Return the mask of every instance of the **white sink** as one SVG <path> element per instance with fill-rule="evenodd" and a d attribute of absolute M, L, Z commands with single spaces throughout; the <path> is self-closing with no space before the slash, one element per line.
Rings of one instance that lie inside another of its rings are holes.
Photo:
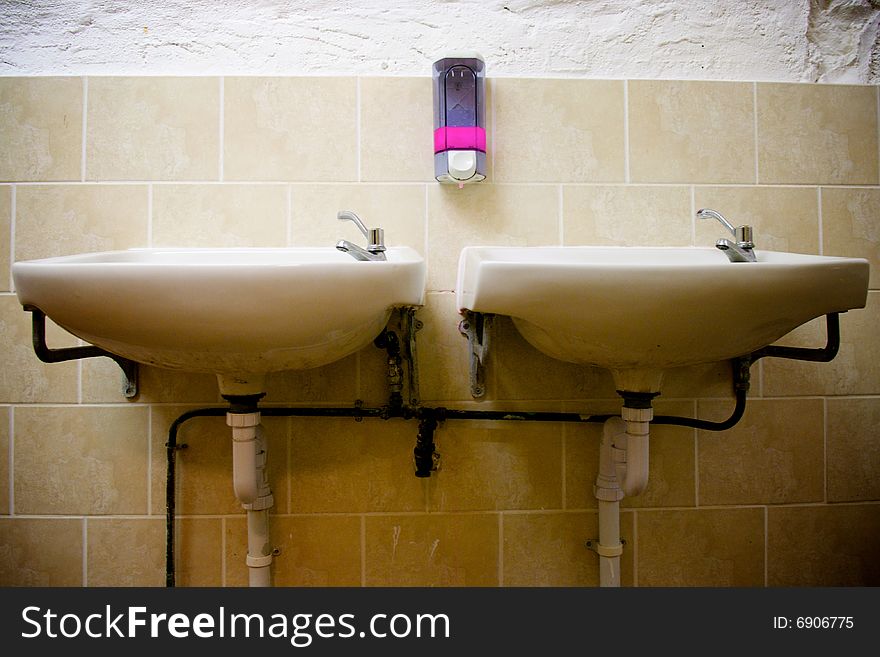
<path fill-rule="evenodd" d="M 458 309 L 510 316 L 522 336 L 537 349 L 556 359 L 611 369 L 618 390 L 658 392 L 663 371 L 668 368 L 740 357 L 771 343 L 808 320 L 830 313 L 865 307 L 869 268 L 867 260 L 756 250 L 757 263 L 733 263 L 716 247 L 465 247 L 460 256 L 457 289 Z"/>
<path fill-rule="evenodd" d="M 360 261 L 332 247 L 322 248 L 172 249 L 141 249 L 85 254 L 19 262 L 12 265 L 16 291 L 21 304 L 35 306 L 61 326 L 82 339 L 128 359 L 165 368 L 218 374 L 222 394 L 253 394 L 263 391 L 264 374 L 279 370 L 313 368 L 342 358 L 369 344 L 384 329 L 393 307 L 424 304 L 425 259 L 408 247 L 388 247 L 386 261 Z"/>

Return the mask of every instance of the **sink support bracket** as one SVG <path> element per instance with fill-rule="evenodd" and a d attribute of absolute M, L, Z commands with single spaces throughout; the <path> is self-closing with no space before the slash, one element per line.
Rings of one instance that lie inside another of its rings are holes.
<path fill-rule="evenodd" d="M 489 352 L 491 331 L 494 321 L 494 315 L 474 312 L 466 310 L 462 313 L 464 317 L 459 324 L 459 332 L 468 339 L 470 391 L 473 398 L 478 399 L 483 397 L 486 391 L 485 380 L 485 368 Z"/>
<path fill-rule="evenodd" d="M 24 310 L 32 313 L 32 342 L 35 353 L 42 362 L 49 363 L 55 363 L 97 357 L 108 357 L 115 361 L 121 369 L 123 374 L 122 392 L 126 398 L 130 399 L 136 397 L 138 393 L 138 363 L 112 353 L 93 345 L 55 349 L 49 348 L 46 342 L 46 316 L 39 308 L 29 305 L 25 305 Z"/>

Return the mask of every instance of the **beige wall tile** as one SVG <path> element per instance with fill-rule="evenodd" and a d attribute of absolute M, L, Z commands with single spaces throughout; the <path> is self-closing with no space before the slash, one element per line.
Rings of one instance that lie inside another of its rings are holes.
<path fill-rule="evenodd" d="M 394 185 L 360 184 L 339 185 L 292 185 L 291 234 L 292 244 L 296 246 L 331 246 L 341 239 L 347 239 L 361 246 L 366 246 L 364 237 L 352 222 L 339 222 L 336 214 L 341 210 L 352 210 L 358 215 L 368 228 L 379 227 L 385 230 L 385 242 L 387 246 L 407 246 L 424 255 L 426 226 L 425 189 L 423 185 L 406 184 Z"/>
<path fill-rule="evenodd" d="M 695 192 L 695 209 L 710 208 L 720 212 L 734 227 L 745 224 L 753 226 L 756 249 L 819 254 L 818 195 L 814 188 L 792 187 L 755 187 L 696 187 Z M 716 240 L 721 237 L 732 238 L 729 232 L 714 219 L 696 219 L 696 244 L 702 246 L 714 245 Z"/>
<path fill-rule="evenodd" d="M 419 317 L 425 326 L 416 335 L 419 366 L 419 381 L 420 393 L 423 401 L 458 400 L 470 400 L 469 365 L 467 354 L 467 339 L 458 331 L 458 323 L 460 319 L 453 294 L 447 293 L 428 293 L 426 297 L 426 305 L 419 312 Z"/>
<path fill-rule="evenodd" d="M 15 181 L 79 180 L 81 176 L 83 89 L 82 79 L 77 77 L 40 77 L 22 78 L 0 78 L 0 143 L 4 144 L 0 157 L 0 181 Z"/>
<path fill-rule="evenodd" d="M 16 191 L 16 221 L 15 260 L 23 260 L 81 253 L 142 247 L 147 245 L 148 200 L 147 187 L 140 185 L 89 185 L 19 186 Z"/>
<path fill-rule="evenodd" d="M 44 364 L 35 355 L 32 344 L 32 314 L 24 311 L 15 295 L 0 295 L 0 361 L 5 365 L 0 370 L 0 401 L 29 403 L 48 402 L 77 402 L 77 362 Z M 46 324 L 47 344 L 52 348 L 57 348 L 76 345 L 76 340 L 49 320 Z"/>
<path fill-rule="evenodd" d="M 273 585 L 277 587 L 355 587 L 361 585 L 361 519 L 356 516 L 314 516 L 310 517 L 288 517 L 272 518 L 270 522 L 270 532 L 273 547 L 281 550 L 273 562 L 272 571 Z M 248 586 L 248 570 L 246 566 L 247 544 L 246 520 L 241 517 L 226 520 L 226 586 Z"/>
<path fill-rule="evenodd" d="M 88 82 L 86 153 L 86 178 L 92 180 L 217 180 L 219 172 L 220 108 L 218 79 L 210 77 L 89 77 Z"/>
<path fill-rule="evenodd" d="M 688 187 L 633 186 L 568 186 L 563 186 L 563 243 L 568 245 L 672 246 L 693 244 L 690 191 Z"/>
<path fill-rule="evenodd" d="M 176 453 L 176 512 L 181 515 L 244 514 L 241 505 L 235 498 L 233 487 L 232 462 L 232 434 L 223 417 L 199 417 L 185 421 L 179 428 L 176 444 L 188 446 Z M 166 507 L 167 442 L 169 429 L 173 421 L 191 408 L 180 406 L 152 406 L 152 513 L 161 513 Z M 272 513 L 286 513 L 287 483 L 284 475 L 287 465 L 287 419 L 263 417 L 262 423 L 267 441 L 268 475 L 275 502 Z"/>
<path fill-rule="evenodd" d="M 448 421 L 435 433 L 435 443 L 440 456 L 439 470 L 430 477 L 430 510 L 442 511 L 562 508 L 562 426 L 556 423 L 479 421 L 462 423 Z"/>
<path fill-rule="evenodd" d="M 428 77 L 369 77 L 360 79 L 360 129 L 361 175 L 363 180 L 374 181 L 434 181 L 433 154 L 433 99 L 432 80 Z M 487 119 L 491 114 L 487 106 Z"/>
<path fill-rule="evenodd" d="M 0 407 L 0 515 L 7 515 L 10 513 L 9 502 L 9 479 L 10 475 L 8 454 L 9 456 L 9 429 L 10 409 L 7 407 Z"/>
<path fill-rule="evenodd" d="M 827 363 L 817 363 L 771 358 L 762 359 L 764 396 L 788 395 L 815 395 L 876 394 L 880 387 L 880 345 L 877 340 L 877 328 L 880 323 L 880 293 L 871 291 L 868 295 L 866 308 L 849 311 L 840 316 L 840 349 L 835 359 Z M 779 344 L 810 347 L 824 347 L 826 343 L 826 319 L 822 317 L 811 321 L 779 340 Z"/>
<path fill-rule="evenodd" d="M 880 399 L 827 399 L 827 486 L 828 502 L 867 500 L 880 500 L 880 443 L 877 439 L 880 422 Z"/>
<path fill-rule="evenodd" d="M 635 182 L 711 182 L 745 183 L 755 182 L 753 84 L 741 82 L 633 80 L 628 82 L 629 139 L 631 180 Z"/>
<path fill-rule="evenodd" d="M 695 505 L 694 430 L 688 428 L 658 424 L 651 426 L 648 482 L 646 490 L 639 496 L 623 498 L 622 506 L 631 508 L 648 507 L 682 507 Z M 593 487 L 598 472 L 599 452 L 604 424 L 595 423 L 565 424 L 565 488 L 567 509 L 595 508 L 597 504 L 593 492 Z M 655 414 L 693 417 L 693 402 L 670 402 L 656 401 L 654 405 Z M 606 408 L 600 410 L 591 408 L 590 412 L 620 414 L 620 404 L 608 403 Z"/>
<path fill-rule="evenodd" d="M 233 185 L 157 185 L 153 187 L 152 230 L 153 245 L 159 247 L 285 247 L 287 240 L 287 189 L 281 185 Z"/>
<path fill-rule="evenodd" d="M 136 401 L 141 403 L 160 402 L 217 404 L 221 402 L 216 376 L 212 374 L 194 373 L 168 370 L 140 364 L 138 378 L 138 394 Z M 113 361 L 107 358 L 97 358 L 82 361 L 82 403 L 117 403 L 126 402 L 122 387 L 123 377 L 121 368 Z"/>
<path fill-rule="evenodd" d="M 586 547 L 587 540 L 598 537 L 598 514 L 589 512 L 570 513 L 547 513 L 503 514 L 503 586 L 553 587 L 594 587 L 599 585 L 599 557 Z M 621 561 L 620 581 L 622 586 L 632 586 L 634 539 L 632 528 L 633 513 L 622 513 L 621 518 L 621 538 L 626 541 Z"/>
<path fill-rule="evenodd" d="M 880 552 L 880 505 L 872 504 L 772 508 L 768 509 L 768 525 L 767 554 L 768 586 L 880 586 L 880 566 L 876 557 Z"/>
<path fill-rule="evenodd" d="M 748 404 L 744 416 L 734 428 L 723 432 L 698 431 L 699 501 L 700 505 L 733 504 L 772 504 L 822 501 L 824 494 L 824 464 L 823 405 L 821 399 L 752 400 Z M 719 420 L 726 418 L 731 411 L 726 403 L 699 400 L 698 411 L 701 418 Z"/>
<path fill-rule="evenodd" d="M 357 122 L 356 79 L 349 77 L 233 77 L 224 79 L 224 180 L 297 180 L 346 181 L 357 180 Z"/>
<path fill-rule="evenodd" d="M 598 182 L 624 181 L 624 86 L 622 81 L 602 80 L 518 79 L 495 78 L 489 81 L 494 111 L 494 145 L 490 139 L 489 147 L 494 164 L 493 177 L 498 182 Z"/>
<path fill-rule="evenodd" d="M 565 362 L 545 355 L 525 341 L 508 317 L 499 316 L 495 319 L 491 341 L 490 354 L 487 366 L 487 396 L 496 399 L 556 399 L 617 398 L 610 370 Z"/>
<path fill-rule="evenodd" d="M 83 585 L 83 519 L 66 519 L 0 518 L 0 586 L 43 587 L 70 587 Z"/>
<path fill-rule="evenodd" d="M 558 188 L 554 186 L 500 185 L 483 183 L 459 189 L 453 186 L 439 185 L 428 188 L 428 290 L 453 290 L 456 284 L 458 261 L 462 247 L 483 245 L 502 246 L 521 246 L 554 245 L 559 243 L 558 212 Z"/>
<path fill-rule="evenodd" d="M 175 533 L 175 587 L 217 587 L 222 585 L 224 555 L 223 550 L 224 533 L 223 528 L 224 520 L 219 518 L 185 518 L 176 520 Z M 238 521 L 238 518 L 224 521 Z"/>
<path fill-rule="evenodd" d="M 638 512 L 638 586 L 680 586 L 749 587 L 762 586 L 764 582 L 764 510 L 760 508 L 733 508 L 729 509 L 711 509 L 644 511 Z"/>
<path fill-rule="evenodd" d="M 455 586 L 498 586 L 498 572 L 499 540 L 497 513 L 487 514 L 442 514 L 366 517 L 366 586 Z"/>
<path fill-rule="evenodd" d="M 664 371 L 661 383 L 662 398 L 730 397 L 732 409 L 733 397 L 732 368 L 730 360 L 720 362 L 701 364 L 674 368 L 670 368 Z M 752 381 L 755 386 L 752 395 L 757 392 L 757 381 Z"/>
<path fill-rule="evenodd" d="M 352 355 L 321 367 L 305 370 L 291 370 L 269 373 L 266 379 L 266 397 L 262 400 L 268 403 L 277 403 L 314 402 L 324 404 L 330 402 L 335 402 L 342 406 L 352 404 L 357 395 L 356 391 L 358 360 L 358 355 Z"/>
<path fill-rule="evenodd" d="M 159 587 L 165 585 L 165 521 L 160 519 L 139 518 L 135 519 L 87 519 L 87 585 L 91 587 Z"/>
<path fill-rule="evenodd" d="M 409 511 L 424 510 L 426 503 L 424 481 L 414 476 L 412 450 L 415 444 L 415 426 L 410 421 L 369 419 L 360 422 L 347 418 L 293 418 L 291 426 L 289 484 L 291 491 L 291 512 L 298 513 L 389 511 Z"/>
<path fill-rule="evenodd" d="M 11 246 L 10 242 L 12 194 L 12 186 L 0 185 L 0 291 L 10 290 L 11 284 L 9 274 L 10 268 Z"/>
<path fill-rule="evenodd" d="M 142 514 L 147 512 L 148 409 L 143 407 L 31 407 L 22 406 L 15 409 L 14 440 L 14 462 L 15 512 L 21 514 L 69 514 L 73 515 Z"/>
<path fill-rule="evenodd" d="M 823 254 L 866 258 L 870 264 L 870 288 L 877 289 L 880 285 L 880 189 L 874 188 L 863 189 L 849 188 L 822 188 L 823 246 Z"/>
<path fill-rule="evenodd" d="M 878 183 L 878 153 L 876 87 L 869 86 L 757 83 L 757 114 L 759 183 L 871 184 Z"/>

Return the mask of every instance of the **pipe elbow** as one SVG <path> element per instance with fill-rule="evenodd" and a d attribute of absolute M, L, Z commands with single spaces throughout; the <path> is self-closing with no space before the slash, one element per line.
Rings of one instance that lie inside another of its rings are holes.
<path fill-rule="evenodd" d="M 250 504 L 257 498 L 259 490 L 257 463 L 257 452 L 256 427 L 250 427 L 243 429 L 233 429 L 233 487 L 236 498 L 243 504 Z"/>

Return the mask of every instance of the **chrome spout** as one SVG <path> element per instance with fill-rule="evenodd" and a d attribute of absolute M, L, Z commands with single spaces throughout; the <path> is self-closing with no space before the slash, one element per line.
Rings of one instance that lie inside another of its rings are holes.
<path fill-rule="evenodd" d="M 717 220 L 734 236 L 734 241 L 724 238 L 717 240 L 715 247 L 725 252 L 730 262 L 756 262 L 754 247 L 752 226 L 742 225 L 735 227 L 718 212 L 704 207 L 696 212 L 697 218 L 709 218 Z"/>
<path fill-rule="evenodd" d="M 343 210 L 338 212 L 337 219 L 341 221 L 350 221 L 354 223 L 367 240 L 368 244 L 366 249 L 361 248 L 346 240 L 341 240 L 336 244 L 336 248 L 351 255 L 359 260 L 367 261 L 386 260 L 384 238 L 384 230 L 380 228 L 367 228 L 360 218 L 353 211 Z"/>

